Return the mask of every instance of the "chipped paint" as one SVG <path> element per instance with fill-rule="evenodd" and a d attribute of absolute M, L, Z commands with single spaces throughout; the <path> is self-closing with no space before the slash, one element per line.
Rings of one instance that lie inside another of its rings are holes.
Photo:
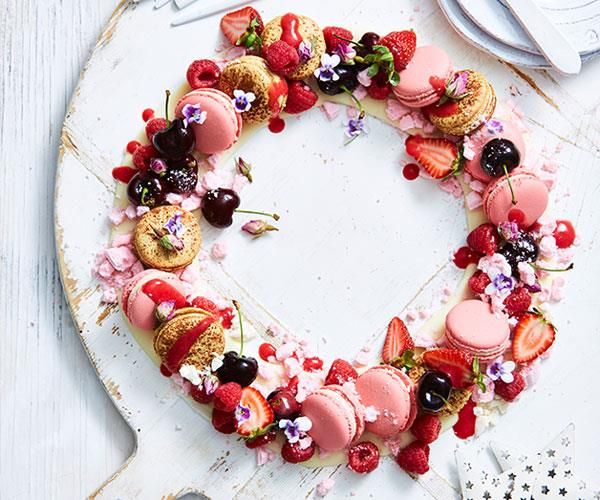
<path fill-rule="evenodd" d="M 122 396 L 119 390 L 119 385 L 112 380 L 113 379 L 109 379 L 105 381 L 104 382 L 107 391 L 111 396 L 117 400 L 121 400 Z"/>
<path fill-rule="evenodd" d="M 102 311 L 99 315 L 96 320 L 96 325 L 101 326 L 105 319 L 111 314 L 116 311 L 118 307 L 117 304 L 108 304 Z M 118 332 L 118 327 L 117 330 Z M 114 329 L 113 332 L 114 334 Z"/>
<path fill-rule="evenodd" d="M 560 109 L 553 99 L 548 96 L 537 84 L 534 79 L 523 71 L 512 64 L 504 61 L 499 61 L 506 66 L 533 89 L 537 94 L 541 97 L 550 105 L 558 111 L 560 111 Z"/>

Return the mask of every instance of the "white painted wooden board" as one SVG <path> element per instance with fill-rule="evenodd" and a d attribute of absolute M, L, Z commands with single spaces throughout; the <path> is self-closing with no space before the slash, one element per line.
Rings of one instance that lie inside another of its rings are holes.
<path fill-rule="evenodd" d="M 459 41 L 446 26 L 433 5 L 425 5 L 416 13 L 407 5 L 403 12 L 397 12 L 397 19 L 387 19 L 387 24 L 383 27 L 378 20 L 373 21 L 373 26 L 381 26 L 381 31 L 395 27 L 408 25 L 410 16 L 415 18 L 414 24 L 422 39 L 440 42 L 447 40 L 451 47 L 457 47 L 452 52 L 455 61 L 463 61 L 465 66 L 481 68 L 491 79 L 500 95 L 506 95 L 509 84 L 516 84 L 524 95 L 518 99 L 533 121 L 533 125 L 544 124 L 548 130 L 536 139 L 552 147 L 556 142 L 556 134 L 577 145 L 566 147 L 560 158 L 565 164 L 565 171 L 559 187 L 559 192 L 569 190 L 570 196 L 561 200 L 565 214 L 576 221 L 584 238 L 582 248 L 577 260 L 579 268 L 588 271 L 572 275 L 567 304 L 569 311 L 576 311 L 569 325 L 566 314 L 558 314 L 557 320 L 562 330 L 570 333 L 573 343 L 564 338 L 558 343 L 555 355 L 546 366 L 545 377 L 533 396 L 516 406 L 498 428 L 494 437 L 511 436 L 515 441 L 520 440 L 533 445 L 546 441 L 571 418 L 575 420 L 580 430 L 589 425 L 593 432 L 586 440 L 580 439 L 580 472 L 589 479 L 598 473 L 592 442 L 597 441 L 598 433 L 591 427 L 594 411 L 597 407 L 594 399 L 572 388 L 573 376 L 563 377 L 557 369 L 577 354 L 593 360 L 598 354 L 598 344 L 592 342 L 598 332 L 597 298 L 598 285 L 593 281 L 594 270 L 598 276 L 599 265 L 593 260 L 594 242 L 594 213 L 598 206 L 597 197 L 593 195 L 598 190 L 600 179 L 598 172 L 598 129 L 595 123 L 598 116 L 598 95 L 587 96 L 590 86 L 600 71 L 597 65 L 586 69 L 582 78 L 576 81 L 562 81 L 558 83 L 544 73 L 531 73 L 544 93 L 549 96 L 547 100 L 531 90 L 524 82 L 507 68 L 476 53 Z M 152 435 L 152 442 L 139 439 L 139 449 L 143 450 L 146 445 L 165 445 L 160 447 L 160 453 L 149 453 L 143 462 L 133 460 L 130 468 L 139 482 L 140 478 L 148 484 L 143 486 L 152 486 L 153 469 L 165 450 L 185 455 L 198 450 L 194 445 L 203 439 L 205 435 L 215 436 L 199 415 L 189 409 L 186 403 L 174 396 L 172 390 L 138 349 L 126 332 L 122 330 L 111 346 L 118 346 L 111 354 L 116 356 L 116 360 L 107 355 L 95 360 L 97 365 L 105 374 L 115 369 L 134 378 L 125 380 L 116 387 L 109 379 L 105 379 L 119 407 L 134 422 L 140 422 L 141 435 Z M 26 497 L 45 496 L 51 483 L 55 485 L 52 496 L 62 498 L 71 494 L 64 495 L 69 486 L 62 469 L 72 469 L 67 465 L 59 468 L 51 451 L 44 451 L 44 444 L 40 449 L 31 444 L 25 450 L 15 445 L 30 429 L 22 423 L 39 422 L 45 415 L 41 414 L 48 405 L 35 407 L 28 411 L 26 420 L 18 415 L 16 402 L 24 406 L 27 399 L 13 388 L 17 385 L 9 377 L 26 358 L 22 353 L 23 346 L 18 345 L 20 322 L 10 314 L 14 309 L 21 310 L 27 302 L 24 295 L 17 299 L 10 299 L 18 271 L 33 266 L 15 267 L 15 257 L 8 261 L 11 278 L 7 283 L 3 278 L 1 286 L 2 302 L 6 310 L 1 319 L 2 331 L 11 331 L 9 339 L 15 339 L 8 349 L 2 349 L 2 360 L 8 359 L 13 365 L 12 371 L 5 361 L 0 368 L 2 377 L 2 451 L 0 469 L 2 485 L 10 484 L 10 489 L 1 489 L 10 497 Z M 179 492 L 178 486 L 185 473 L 192 469 L 195 483 L 202 483 L 202 489 L 216 498 L 229 498 L 233 491 L 240 491 L 240 497 L 252 496 L 258 491 L 266 496 L 275 483 L 283 492 L 289 488 L 290 496 L 307 494 L 321 478 L 326 477 L 331 471 L 320 471 L 316 474 L 299 468 L 286 466 L 284 470 L 288 477 L 272 467 L 265 467 L 254 474 L 252 480 L 246 486 L 243 482 L 255 472 L 251 455 L 244 451 L 235 443 L 228 444 L 220 435 L 209 441 L 210 447 L 205 457 L 218 458 L 231 449 L 233 453 L 220 465 L 214 461 L 217 471 L 209 471 L 209 467 L 203 467 L 201 462 L 190 461 L 185 468 L 161 470 L 161 485 L 170 487 L 160 492 L 175 494 Z M 81 162 L 65 155 L 63 165 L 65 171 L 69 167 L 70 182 L 91 186 L 97 182 L 85 168 L 103 167 L 97 173 L 106 175 L 113 163 L 118 163 L 124 140 L 122 134 L 136 133 L 139 125 L 133 120 L 123 120 L 124 132 L 119 131 L 112 134 L 100 134 L 109 142 Z M 406 488 L 407 496 L 417 498 L 425 494 L 417 485 L 403 482 L 408 478 L 397 470 L 396 466 L 388 461 L 372 478 L 356 478 L 345 472 L 341 472 L 347 479 L 340 477 L 332 495 L 342 496 L 353 490 L 362 496 L 369 492 L 386 492 L 376 488 L 375 484 L 384 484 L 386 488 Z M 311 2 L 307 2 L 302 11 L 314 17 L 324 25 L 342 21 L 346 24 L 358 24 L 346 20 L 354 16 L 361 19 L 360 26 L 371 25 L 368 19 L 385 19 L 385 4 L 379 8 L 363 7 L 358 3 L 342 8 L 340 2 L 333 2 L 330 8 L 319 9 Z M 442 204 L 450 209 L 450 225 L 457 226 L 441 238 L 438 251 L 441 255 L 459 243 L 464 236 L 460 229 L 461 219 L 457 208 L 438 190 L 426 185 L 414 186 L 398 182 L 397 191 L 408 197 L 418 189 L 430 194 L 437 201 L 431 205 Z M 272 309 L 278 309 L 278 316 L 300 333 L 307 319 L 311 320 L 309 325 L 328 325 L 323 308 L 310 311 L 311 318 L 294 316 L 295 307 L 282 308 L 278 303 L 282 290 L 268 294 L 269 288 L 265 283 L 262 299 Z M 93 347 L 103 340 L 101 333 L 110 334 L 109 324 L 118 317 L 114 314 L 108 317 L 101 330 L 94 324 L 99 312 L 93 308 L 97 295 L 82 298 L 79 317 L 90 316 L 83 329 L 88 345 Z M 164 87 L 163 81 L 155 79 L 144 84 L 143 95 L 134 95 L 128 109 L 122 110 L 122 116 L 137 117 L 141 108 L 153 102 L 159 102 L 158 96 Z M 82 145 L 81 151 L 90 151 L 90 136 L 96 142 L 98 129 L 103 130 L 103 124 L 85 129 L 68 129 L 75 144 Z M 576 406 L 584 411 L 573 416 L 556 414 L 533 429 L 531 423 L 548 413 L 548 407 L 575 403 L 571 400 L 576 400 Z M 38 355 L 26 366 L 36 373 L 34 392 L 41 393 L 45 371 L 40 368 L 46 363 L 47 351 L 42 352 L 32 349 Z M 441 471 L 449 472 L 451 461 L 442 456 L 440 450 L 446 447 L 449 457 L 454 444 L 451 436 L 446 436 L 445 441 L 438 443 L 434 449 L 434 465 Z M 88 236 L 90 240 L 84 248 L 80 238 L 63 240 L 68 245 L 78 245 L 87 260 L 93 254 L 99 233 L 90 227 Z M 176 69 L 166 69 L 164 75 L 170 85 L 176 85 L 187 65 L 188 58 L 182 56 L 181 60 L 171 61 Z M 5 195 L 2 201 L 3 228 L 16 212 L 13 203 L 24 205 L 24 201 Z M 216 39 L 216 23 L 214 19 L 192 25 L 198 32 L 203 30 L 211 43 Z M 239 272 L 244 265 L 235 250 L 245 242 L 241 241 L 232 245 L 232 256 L 224 263 Z M 380 322 L 369 331 L 377 334 L 387 318 L 386 312 L 366 311 L 365 322 L 373 318 Z M 104 215 L 104 206 L 85 206 L 81 209 L 88 211 L 93 215 L 86 219 L 100 224 Z M 117 488 L 113 497 L 128 497 L 141 492 L 128 481 L 127 487 Z M 78 484 L 81 480 L 73 479 L 69 492 L 74 496 L 91 491 L 95 485 L 89 484 L 86 489 Z M 281 233 L 277 239 L 263 240 L 267 252 L 274 245 L 284 245 L 288 235 Z M 110 48 L 120 35 L 118 31 L 100 53 L 105 57 L 104 63 L 116 62 L 110 59 Z M 39 254 L 48 247 L 42 243 L 35 245 L 19 242 L 20 248 L 31 255 L 33 246 Z M 147 400 L 160 402 L 164 395 L 167 399 L 166 405 L 156 406 L 152 412 L 145 412 L 141 419 L 135 412 L 153 408 Z M 278 4 L 264 2 L 260 5 L 270 14 L 279 13 L 282 7 Z M 364 339 L 356 338 L 353 345 L 344 346 L 346 353 L 354 352 L 368 339 L 366 335 Z M 294 210 L 289 206 L 290 231 L 301 230 L 301 221 L 293 220 Z M 18 158 L 12 149 L 2 147 L 2 159 L 13 162 Z M 124 81 L 119 75 L 119 65 L 106 75 L 108 82 Z M 66 282 L 71 292 L 82 291 L 86 288 L 85 280 L 74 284 Z M 143 6 L 137 12 L 127 13 L 122 21 L 138 22 L 134 16 L 144 15 Z M 152 393 L 141 390 L 137 382 L 157 382 Z M 10 238 L 2 241 L 2 257 L 15 255 L 12 248 L 6 243 Z M 28 471 L 33 463 L 42 473 L 32 481 L 29 475 L 20 469 Z M 96 441 L 90 432 L 79 436 L 82 444 L 90 445 Z M 10 124 L 3 113 L 2 144 L 10 144 L 8 140 L 3 141 Z M 89 276 L 87 267 L 80 265 L 74 269 L 77 276 Z M 225 477 L 229 490 L 215 489 L 215 484 Z M 131 48 L 131 57 L 135 57 L 135 49 L 141 50 L 141 44 L 134 42 L 127 45 Z M 54 357 L 56 364 L 63 369 L 65 362 L 62 353 Z M 262 195 L 248 192 L 248 200 L 263 200 Z M 590 348 L 583 354 L 580 348 L 582 343 L 592 340 Z M 127 439 L 122 432 L 114 441 L 119 444 L 127 443 Z M 69 430 L 73 427 L 71 422 L 66 414 L 62 424 Z M 348 170 L 358 171 L 360 164 L 351 162 L 347 166 Z M 303 134 L 302 123 L 294 124 L 295 134 Z M 107 91 L 103 85 L 94 88 L 95 96 Z M 349 306 L 333 300 L 330 307 L 344 308 Z M 416 291 L 422 283 L 407 286 L 407 292 Z M 56 289 L 47 296 L 60 300 L 59 293 Z M 191 429 L 194 440 L 185 443 L 185 437 Z M 7 225 L 14 240 L 18 240 L 16 230 Z M 64 434 L 53 441 L 60 446 L 65 440 Z M 560 112 L 547 103 L 553 99 L 557 102 Z M 39 193 L 46 196 L 49 191 L 48 186 L 41 190 L 38 185 Z M 28 316 L 27 311 L 37 311 L 31 304 L 21 317 Z M 296 201 L 295 210 L 309 207 Z M 392 169 L 387 158 L 380 167 Z M 353 178 L 348 178 L 349 190 L 358 188 L 352 185 Z M 123 74 L 136 74 L 131 68 L 125 68 Z M 332 339 L 323 351 L 331 353 Z M 160 24 L 155 15 L 146 21 Z M 274 483 L 268 476 L 274 473 L 279 479 Z M 10 380 L 11 393 L 6 397 L 5 389 L 9 384 Z M 32 280 L 29 290 L 36 291 L 36 283 Z M 589 371 L 578 376 L 591 377 L 593 371 Z M 403 307 L 406 301 L 401 297 L 397 303 Z M 104 472 L 113 471 L 114 462 L 111 467 L 105 467 Z M 71 452 L 67 458 L 77 456 L 82 460 L 80 455 Z M 27 186 L 38 180 L 31 176 Z M 80 220 L 66 220 L 71 226 Z M 320 124 L 319 126 L 331 128 L 333 124 Z M 401 252 L 411 253 L 408 248 L 401 248 Z M 282 259 L 288 259 L 293 255 L 283 254 Z M 257 147 L 262 143 L 256 142 L 248 147 Z M 585 175 L 576 175 L 580 167 Z M 182 431 L 175 432 L 176 425 L 181 426 Z M 52 401 L 54 394 L 48 394 L 48 401 Z M 380 241 L 385 235 L 379 234 L 376 241 Z M 36 330 L 47 332 L 43 325 Z M 106 196 L 103 200 L 110 204 L 110 197 Z M 340 11 L 349 13 L 341 18 Z M 3 73 L 4 81 L 8 82 L 8 76 Z M 329 183 L 333 183 L 335 179 L 324 179 Z M 9 189 L 6 180 L 2 188 Z M 408 199 L 406 206 L 410 208 L 412 204 Z M 355 281 L 349 284 L 354 286 L 361 281 Z M 260 258 L 261 253 L 257 253 L 253 258 Z M 134 356 L 139 361 L 132 365 Z M 431 231 L 440 231 L 440 225 Z M 318 256 L 326 257 L 327 251 Z M 5 421 L 15 422 L 6 426 Z M 165 467 L 164 460 L 160 464 L 161 468 Z M 22 141 L 28 134 L 22 133 Z M 45 428 L 37 426 L 41 433 Z M 386 179 L 393 180 L 391 173 Z M 166 437 L 163 442 L 158 435 Z M 323 155 L 328 151 L 323 146 Z M 5 168 L 1 175 L 8 174 Z M 387 203 L 394 203 L 386 197 Z M 558 310 L 566 312 L 567 307 Z M 198 56 L 205 55 L 203 50 Z M 264 183 L 259 189 L 265 189 Z M 177 413 L 174 419 L 172 411 Z M 32 234 L 31 241 L 36 241 Z M 480 442 L 487 440 L 486 436 Z M 167 23 L 168 19 L 161 21 Z"/>

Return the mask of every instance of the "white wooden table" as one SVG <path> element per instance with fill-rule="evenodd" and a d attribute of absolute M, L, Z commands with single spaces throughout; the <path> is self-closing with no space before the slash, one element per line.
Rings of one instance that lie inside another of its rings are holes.
<path fill-rule="evenodd" d="M 66 107 L 80 71 L 95 40 L 116 4 L 105 0 L 87 0 L 77 3 L 4 0 L 0 12 L 0 45 L 2 49 L 0 155 L 0 305 L 0 497 L 5 498 L 82 498 L 103 482 L 131 454 L 133 438 L 98 381 L 75 332 L 64 300 L 55 262 L 52 214 L 54 176 L 61 125 Z M 585 341 L 588 360 L 598 356 L 600 273 L 597 213 L 600 209 L 600 128 L 600 96 L 596 91 L 600 73 L 600 60 L 588 65 L 577 79 L 563 79 L 547 73 L 504 68 L 507 76 L 502 85 L 514 84 L 531 106 L 526 111 L 537 134 L 546 130 L 548 144 L 554 146 L 558 138 L 575 145 L 567 157 L 562 157 L 570 191 L 566 215 L 576 222 L 584 238 L 577 262 L 579 272 L 574 274 L 569 285 L 567 307 L 557 308 L 557 320 L 577 343 L 562 343 L 562 360 L 579 356 Z M 583 428 L 596 420 L 598 387 L 587 396 L 571 403 L 574 408 L 583 408 L 585 415 L 572 415 L 579 428 L 579 451 L 589 460 L 579 463 L 579 473 L 591 479 L 599 467 L 591 461 L 600 432 L 595 424 L 583 440 Z M 560 378 L 558 361 L 549 367 L 548 379 Z M 432 13 L 431 26 L 440 25 L 441 14 Z M 515 436 L 525 439 L 529 430 L 520 428 Z M 515 418 L 527 408 L 522 407 L 508 418 Z M 561 392 L 569 386 L 557 380 Z M 562 403 L 568 400 L 562 392 L 558 397 Z M 558 116 L 563 121 L 551 122 L 549 118 Z M 570 382 L 577 383 L 576 372 Z"/>

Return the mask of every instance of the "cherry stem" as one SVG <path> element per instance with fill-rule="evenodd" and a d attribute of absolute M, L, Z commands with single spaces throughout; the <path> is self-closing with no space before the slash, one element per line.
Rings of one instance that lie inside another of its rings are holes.
<path fill-rule="evenodd" d="M 240 329 L 240 343 L 239 356 L 242 356 L 244 344 L 243 327 L 243 319 L 242 314 L 239 303 L 235 300 L 232 300 L 234 306 L 238 314 L 238 317 Z"/>
<path fill-rule="evenodd" d="M 431 394 L 438 397 L 447 405 L 449 404 L 449 401 L 445 398 L 436 392 L 432 391 Z"/>
<path fill-rule="evenodd" d="M 170 90 L 167 89 L 165 92 L 166 96 L 165 103 L 165 116 L 166 126 L 168 127 L 170 123 L 169 120 L 168 106 L 171 93 L 170 94 Z"/>
<path fill-rule="evenodd" d="M 234 212 L 240 213 L 253 214 L 267 216 L 273 218 L 277 222 L 280 218 L 279 214 L 274 213 L 273 214 L 257 211 L 245 210 L 239 209 L 235 209 Z"/>
<path fill-rule="evenodd" d="M 538 270 L 548 272 L 566 272 L 572 270 L 574 267 L 574 263 L 571 263 L 570 265 L 563 269 L 557 269 L 541 267 L 534 263 L 530 263 L 531 266 L 536 270 Z"/>
<path fill-rule="evenodd" d="M 517 202 L 513 188 L 510 178 L 508 170 L 505 164 L 504 163 L 502 167 L 506 178 L 508 182 L 509 187 L 511 194 L 511 200 L 513 205 L 517 205 Z"/>
<path fill-rule="evenodd" d="M 336 34 L 333 35 L 333 37 L 338 39 L 344 41 L 348 43 L 362 48 L 364 45 L 360 43 L 340 36 Z"/>

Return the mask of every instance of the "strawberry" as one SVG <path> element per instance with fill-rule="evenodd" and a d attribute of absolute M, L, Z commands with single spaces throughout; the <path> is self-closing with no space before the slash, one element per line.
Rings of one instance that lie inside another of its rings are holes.
<path fill-rule="evenodd" d="M 524 379 L 520 372 L 513 372 L 514 379 L 512 382 L 507 384 L 501 380 L 496 381 L 494 385 L 495 394 L 499 395 L 500 397 L 509 402 L 514 401 L 525 388 L 526 384 Z"/>
<path fill-rule="evenodd" d="M 436 76 L 432 76 L 428 79 L 430 84 L 438 95 L 441 96 L 445 94 L 446 88 L 446 80 L 440 77 Z"/>
<path fill-rule="evenodd" d="M 423 362 L 430 368 L 446 373 L 450 378 L 454 388 L 462 389 L 470 387 L 474 382 L 474 378 L 473 367 L 474 359 L 472 355 L 463 351 L 456 349 L 439 348 L 426 351 L 423 355 Z"/>
<path fill-rule="evenodd" d="M 318 99 L 317 94 L 307 85 L 301 81 L 294 81 L 289 83 L 288 88 L 288 96 L 284 111 L 291 114 L 297 114 L 306 111 L 314 106 Z"/>
<path fill-rule="evenodd" d="M 332 364 L 330 369 L 325 379 L 325 385 L 342 385 L 349 381 L 354 381 L 358 378 L 358 374 L 354 367 L 348 362 L 342 359 L 335 359 Z"/>
<path fill-rule="evenodd" d="M 333 53 L 339 45 L 346 42 L 338 37 L 348 40 L 352 40 L 353 36 L 352 32 L 345 28 L 332 26 L 328 26 L 323 29 L 323 34 L 325 41 L 326 45 L 326 49 L 328 53 Z"/>
<path fill-rule="evenodd" d="M 429 413 L 425 413 L 416 418 L 410 429 L 411 432 L 416 439 L 426 444 L 429 444 L 435 441 L 438 437 L 441 431 L 441 422 L 438 416 Z"/>
<path fill-rule="evenodd" d="M 396 458 L 398 465 L 407 472 L 414 474 L 425 474 L 429 469 L 429 462 L 428 464 L 430 450 L 428 445 L 419 441 L 415 441 L 400 451 Z"/>
<path fill-rule="evenodd" d="M 487 274 L 480 270 L 478 270 L 470 277 L 468 283 L 469 287 L 473 293 L 478 294 L 483 294 L 486 288 L 491 282 L 491 280 Z"/>
<path fill-rule="evenodd" d="M 394 317 L 390 322 L 388 326 L 387 332 L 382 351 L 382 358 L 384 362 L 389 364 L 403 355 L 404 351 L 414 349 L 414 343 L 404 322 L 399 317 Z"/>
<path fill-rule="evenodd" d="M 407 137 L 405 144 L 407 154 L 412 157 L 435 179 L 440 179 L 455 173 L 460 166 L 460 161 L 457 148 L 455 144 L 448 140 L 443 138 L 425 138 L 419 135 L 415 135 Z"/>
<path fill-rule="evenodd" d="M 252 6 L 247 6 L 238 10 L 225 14 L 221 20 L 220 24 L 221 30 L 226 38 L 234 45 L 241 45 L 248 48 L 260 47 L 261 43 L 260 36 L 264 28 L 264 23 L 259 13 Z"/>
<path fill-rule="evenodd" d="M 494 224 L 488 223 L 484 223 L 472 230 L 467 237 L 467 243 L 470 248 L 482 254 L 485 254 L 489 256 L 493 255 L 498 250 L 499 240 L 500 240 L 497 228 Z"/>
<path fill-rule="evenodd" d="M 556 331 L 554 326 L 539 312 L 531 312 L 522 315 L 519 320 L 513 331 L 512 351 L 513 359 L 516 363 L 526 363 L 535 359 L 548 350 L 555 340 Z"/>
<path fill-rule="evenodd" d="M 388 48 L 394 57 L 394 66 L 397 71 L 401 71 L 406 67 L 413 57 L 416 49 L 416 35 L 414 31 L 410 30 L 403 30 L 405 31 L 392 32 L 382 38 L 378 43 Z"/>
<path fill-rule="evenodd" d="M 509 316 L 514 316 L 527 311 L 531 305 L 532 300 L 531 295 L 527 289 L 523 287 L 515 288 L 505 299 L 504 304 L 506 312 Z"/>
<path fill-rule="evenodd" d="M 355 472 L 362 474 L 369 473 L 373 471 L 379 466 L 380 454 L 378 447 L 373 443 L 369 441 L 362 441 L 352 446 L 348 451 L 348 467 Z"/>
<path fill-rule="evenodd" d="M 248 408 L 250 415 L 248 419 L 237 425 L 237 432 L 243 436 L 250 436 L 264 429 L 274 421 L 274 414 L 272 408 L 262 394 L 258 390 L 253 387 L 248 386 L 243 388 L 239 405 L 241 407 Z"/>

